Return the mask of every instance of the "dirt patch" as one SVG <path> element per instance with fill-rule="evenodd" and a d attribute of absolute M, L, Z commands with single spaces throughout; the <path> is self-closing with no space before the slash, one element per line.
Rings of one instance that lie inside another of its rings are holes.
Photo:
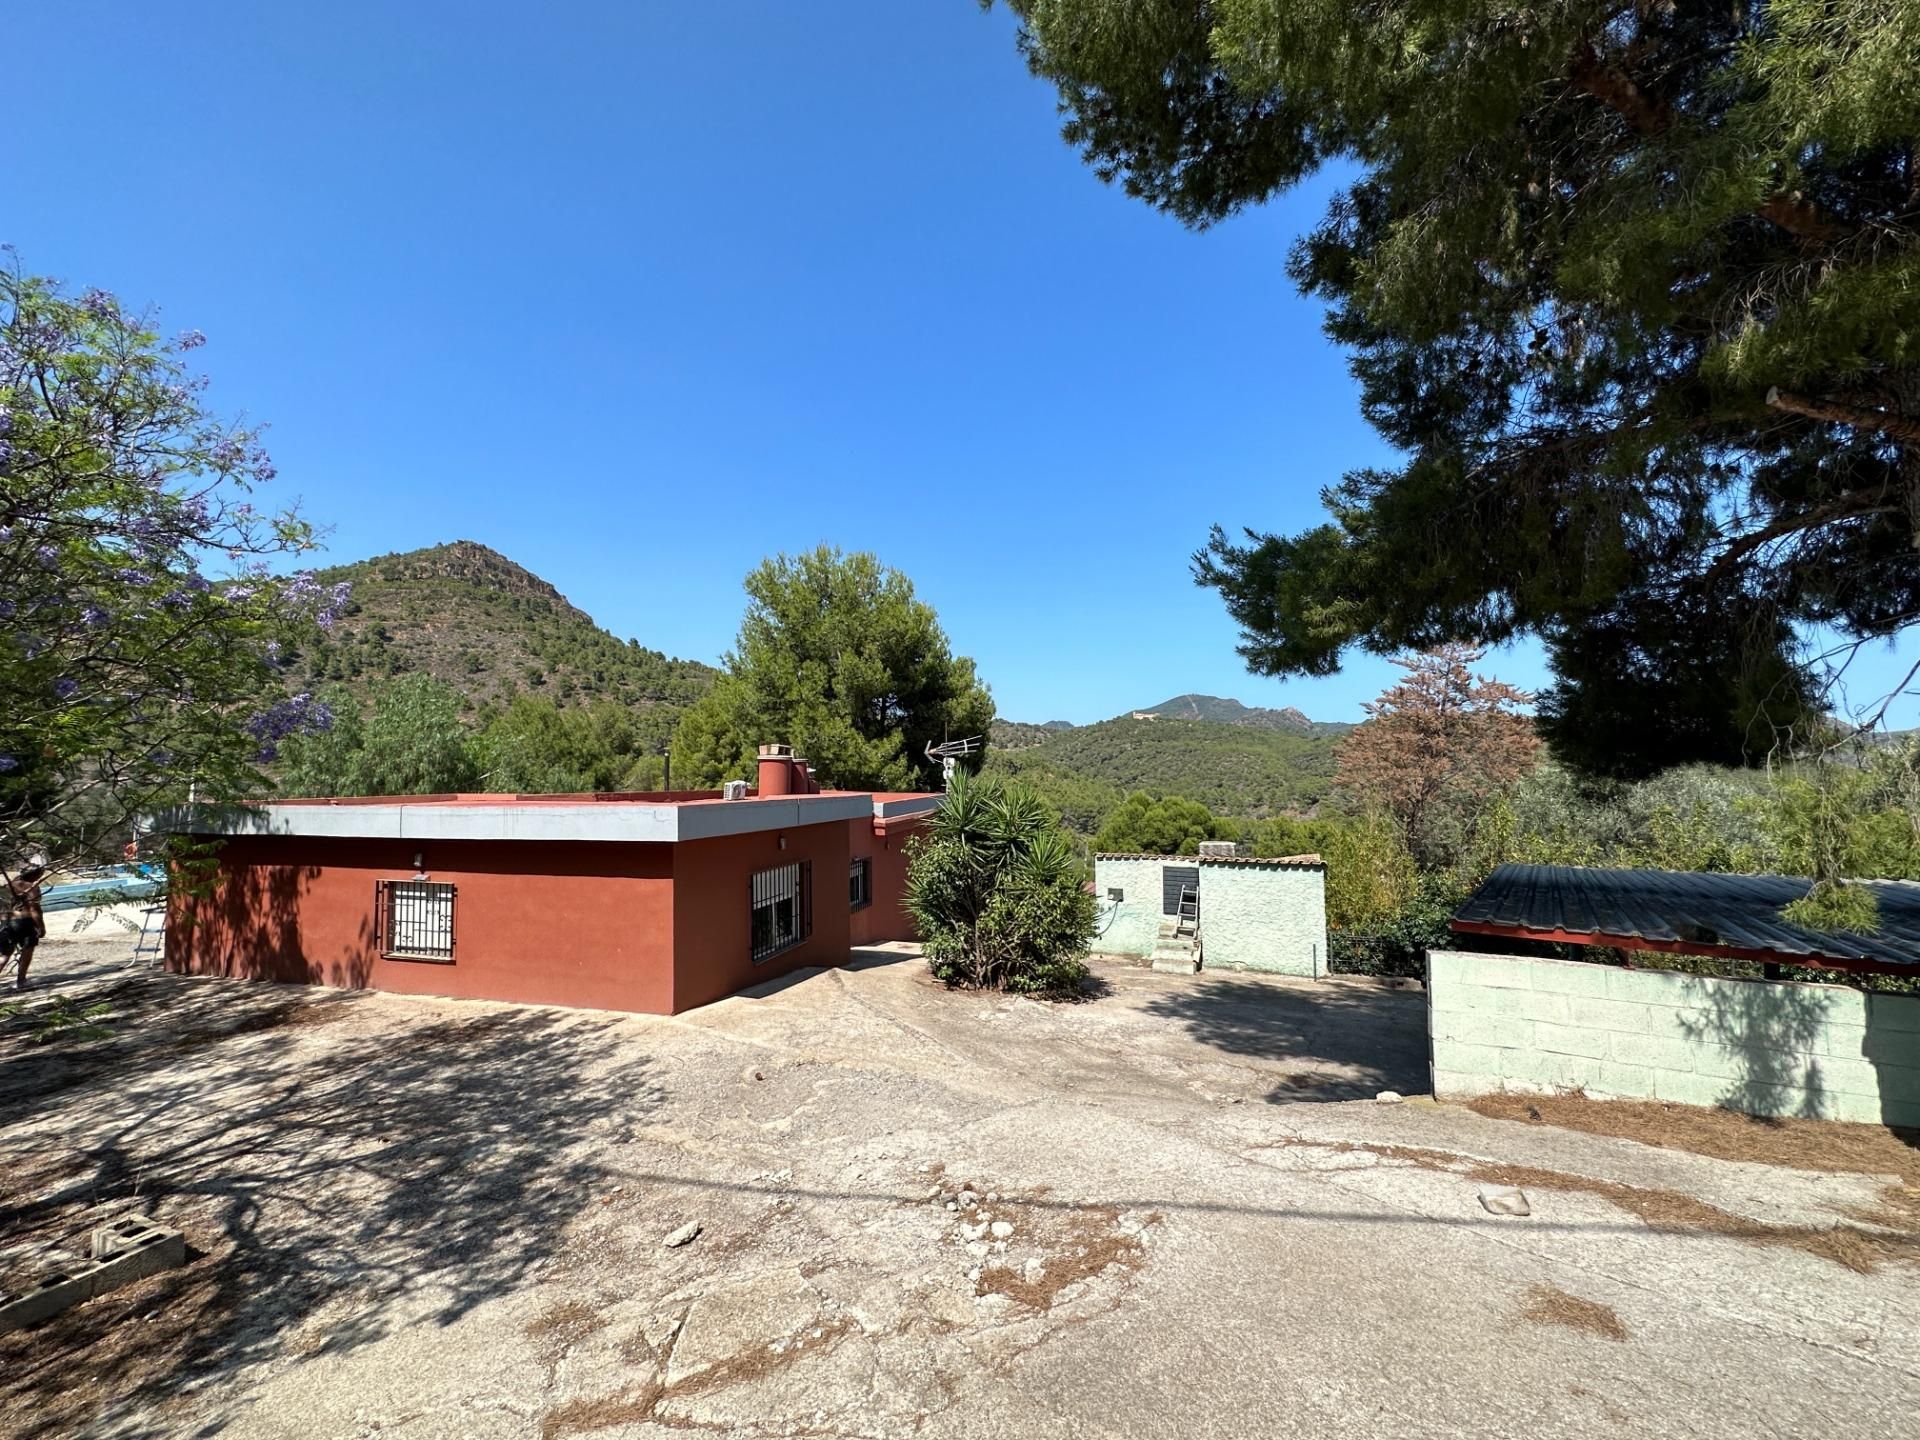
<path fill-rule="evenodd" d="M 577 1300 L 566 1300 L 551 1305 L 524 1328 L 524 1333 L 539 1344 L 543 1350 L 557 1355 L 608 1324 L 606 1317 L 592 1306 Z"/>
<path fill-rule="evenodd" d="M 663 1393 L 657 1381 L 648 1384 L 602 1396 L 576 1399 L 549 1412 L 542 1424 L 542 1440 L 557 1440 L 561 1437 L 647 1422 L 653 1419 L 655 1410 Z"/>
<path fill-rule="evenodd" d="M 1290 1138 L 1279 1144 L 1331 1150 L 1343 1153 L 1368 1152 L 1390 1160 L 1457 1175 L 1481 1184 L 1528 1189 L 1592 1194 L 1638 1217 L 1653 1230 L 1674 1234 L 1699 1233 L 1717 1234 L 1755 1245 L 1798 1249 L 1859 1273 L 1869 1273 L 1888 1261 L 1920 1265 L 1920 1220 L 1889 1207 L 1860 1218 L 1862 1224 L 1838 1223 L 1830 1227 L 1807 1225 L 1778 1225 L 1737 1216 L 1679 1191 L 1641 1187 L 1533 1167 L 1492 1164 L 1447 1152 L 1407 1146 L 1355 1144 Z"/>
<path fill-rule="evenodd" d="M 1567 1128 L 1727 1160 L 1753 1162 L 1801 1170 L 1892 1175 L 1920 1191 L 1920 1131 L 1814 1119 L 1753 1117 L 1725 1109 L 1648 1101 L 1596 1100 L 1580 1094 L 1545 1095 L 1489 1094 L 1464 1102 L 1468 1108 L 1488 1117 Z"/>
<path fill-rule="evenodd" d="M 1630 1334 L 1615 1312 L 1608 1306 L 1578 1297 L 1550 1285 L 1538 1285 L 1530 1291 L 1522 1313 L 1525 1318 L 1536 1323 L 1559 1325 L 1614 1341 L 1626 1341 Z"/>

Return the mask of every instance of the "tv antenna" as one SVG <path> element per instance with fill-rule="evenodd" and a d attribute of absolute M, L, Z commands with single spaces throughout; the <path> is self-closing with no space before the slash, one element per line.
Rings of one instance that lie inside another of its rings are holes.
<path fill-rule="evenodd" d="M 958 759 L 978 753 L 982 747 L 982 737 L 976 736 L 957 740 L 947 740 L 937 744 L 929 742 L 925 749 L 926 759 L 939 761 L 942 767 L 943 789 L 950 790 Z"/>

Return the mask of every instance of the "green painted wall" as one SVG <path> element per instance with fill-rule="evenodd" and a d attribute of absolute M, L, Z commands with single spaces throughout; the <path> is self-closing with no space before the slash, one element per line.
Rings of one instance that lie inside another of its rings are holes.
<path fill-rule="evenodd" d="M 1436 951 L 1429 954 L 1429 1014 L 1435 1095 L 1465 1096 L 1500 1091 L 1548 1092 L 1579 1087 L 1590 1095 L 1724 1106 L 1748 1113 L 1920 1126 L 1920 996 L 1869 994 L 1848 987 L 1731 980 L 1567 961 Z"/>

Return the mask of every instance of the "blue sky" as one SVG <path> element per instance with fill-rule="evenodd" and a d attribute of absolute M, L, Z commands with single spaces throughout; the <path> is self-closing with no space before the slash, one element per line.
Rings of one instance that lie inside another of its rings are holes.
<path fill-rule="evenodd" d="M 1345 364 L 1283 272 L 1287 244 L 1322 208 L 1321 186 L 1197 236 L 1100 183 L 1058 139 L 1052 94 L 1016 58 L 1011 19 L 963 0 L 731 4 L 65 4 L 10 14 L 9 49 L 45 61 L 11 68 L 12 134 L 0 226 L 29 268 L 160 306 L 168 328 L 201 328 L 217 404 L 266 421 L 283 492 L 300 497 L 342 561 L 465 537 L 491 545 L 550 580 L 613 632 L 679 655 L 716 660 L 738 626 L 741 576 L 766 554 L 825 542 L 874 552 L 911 576 L 1012 718 L 1089 721 L 1192 690 L 1350 720 L 1391 675 L 1386 662 L 1360 658 L 1338 678 L 1276 682 L 1246 675 L 1218 599 L 1191 584 L 1186 560 L 1214 522 L 1286 531 L 1316 522 L 1320 487 L 1388 454 L 1359 417 Z M 1488 665 L 1523 686 L 1545 681 L 1536 652 L 1523 648 Z"/>

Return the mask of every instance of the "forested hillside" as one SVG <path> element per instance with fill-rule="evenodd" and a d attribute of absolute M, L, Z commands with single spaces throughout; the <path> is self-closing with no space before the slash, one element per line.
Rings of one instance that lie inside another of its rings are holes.
<path fill-rule="evenodd" d="M 363 698 L 374 681 L 399 674 L 424 673 L 453 688 L 472 705 L 503 701 L 519 693 L 547 697 L 562 706 L 606 700 L 628 705 L 685 708 L 708 689 L 717 671 L 701 662 L 675 659 L 631 641 L 618 640 L 564 598 L 554 586 L 489 548 L 467 540 L 391 555 L 320 571 L 322 583 L 351 582 L 351 602 L 326 640 L 288 659 L 289 681 L 298 689 L 340 684 Z"/>
<path fill-rule="evenodd" d="M 1337 734 L 1287 731 L 1199 720 L 1122 718 L 1058 732 L 1024 749 L 991 751 L 987 769 L 1025 779 L 1062 810 L 1075 829 L 1090 834 L 1102 817 L 1131 790 L 1152 790 L 1197 800 L 1216 813 L 1246 819 L 1311 810 L 1331 790 Z"/>
<path fill-rule="evenodd" d="M 1250 728 L 1306 734 L 1339 734 L 1353 727 L 1344 723 L 1315 721 L 1295 707 L 1273 708 L 1249 706 L 1235 699 L 1201 694 L 1184 694 L 1133 713 L 1140 717 L 1152 716 L 1161 719 L 1199 720 Z"/>

